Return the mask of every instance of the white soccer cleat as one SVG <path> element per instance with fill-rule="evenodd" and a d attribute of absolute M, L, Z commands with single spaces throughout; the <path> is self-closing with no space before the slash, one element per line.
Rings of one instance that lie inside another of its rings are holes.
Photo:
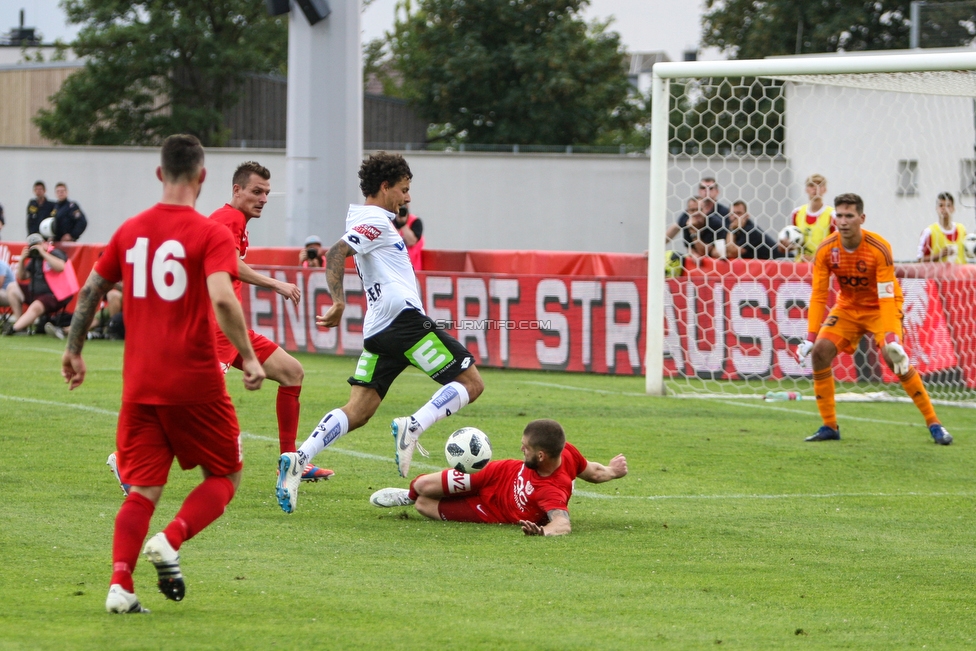
<path fill-rule="evenodd" d="M 107 459 L 106 464 L 118 482 L 125 496 L 127 497 L 131 486 L 122 482 L 118 468 L 116 452 L 112 452 Z"/>
<path fill-rule="evenodd" d="M 416 502 L 408 497 L 409 493 L 408 489 L 392 488 L 385 488 L 373 493 L 370 498 L 370 503 L 377 507 L 386 508 L 412 505 Z"/>
<path fill-rule="evenodd" d="M 142 613 L 149 613 L 150 611 L 142 606 L 137 596 L 133 593 L 126 591 L 118 584 L 111 584 L 106 600 L 106 612 L 119 614 Z"/>
<path fill-rule="evenodd" d="M 179 554 L 171 545 L 162 531 L 148 540 L 145 545 L 142 553 L 155 566 L 158 577 L 158 590 L 169 599 L 175 601 L 181 601 L 185 595 L 185 584 L 179 563 Z"/>
<path fill-rule="evenodd" d="M 304 467 L 300 462 L 298 453 L 281 453 L 279 460 L 279 469 L 276 487 L 276 496 L 280 506 L 285 513 L 293 513 L 297 503 L 298 489 L 302 479 Z"/>
<path fill-rule="evenodd" d="M 391 424 L 391 429 L 395 442 L 395 459 L 400 476 L 407 478 L 414 451 L 419 451 L 424 457 L 429 457 L 429 453 L 418 443 L 419 434 L 414 434 L 409 426 L 411 417 L 400 417 L 394 419 Z"/>

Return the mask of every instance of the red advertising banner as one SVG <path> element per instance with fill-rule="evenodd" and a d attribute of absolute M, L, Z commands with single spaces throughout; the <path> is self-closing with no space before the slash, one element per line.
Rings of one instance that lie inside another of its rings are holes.
<path fill-rule="evenodd" d="M 553 276 L 488 273 L 419 272 L 418 281 L 427 313 L 474 353 L 479 366 L 633 375 L 642 373 L 645 339 L 646 277 Z M 807 305 L 811 290 L 808 266 L 776 261 L 743 263 L 720 262 L 686 270 L 683 276 L 665 281 L 665 376 L 725 379 L 802 377 L 811 375 L 810 364 L 798 365 L 789 352 L 807 333 Z M 976 274 L 967 268 L 947 278 L 941 270 L 930 277 L 919 277 L 918 268 L 932 265 L 905 265 L 901 279 L 904 295 L 904 344 L 921 374 L 958 371 L 969 386 L 976 387 L 976 355 L 961 350 L 960 343 L 976 340 L 976 329 L 972 309 Z M 304 299 L 298 307 L 270 291 L 251 286 L 245 294 L 245 312 L 252 328 L 290 350 L 357 356 L 361 349 L 365 300 L 359 278 L 346 274 L 347 308 L 340 327 L 326 331 L 314 325 L 314 315 L 323 313 L 331 303 L 323 270 L 270 267 L 259 270 L 300 286 Z M 872 380 L 897 381 L 876 356 L 867 361 L 842 353 L 835 364 L 835 376 L 842 381 Z"/>

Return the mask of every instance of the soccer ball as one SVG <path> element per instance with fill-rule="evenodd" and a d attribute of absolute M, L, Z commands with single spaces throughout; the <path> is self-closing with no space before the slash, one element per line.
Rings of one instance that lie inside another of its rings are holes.
<path fill-rule="evenodd" d="M 464 427 L 454 432 L 447 440 L 445 447 L 445 453 L 448 465 L 456 470 L 464 473 L 473 474 L 484 468 L 491 459 L 492 451 L 488 436 L 479 429 L 472 427 Z"/>
<path fill-rule="evenodd" d="M 48 240 L 52 240 L 54 236 L 54 225 L 55 219 L 52 217 L 48 217 L 41 221 L 38 228 L 41 236 Z"/>
<path fill-rule="evenodd" d="M 963 241 L 963 245 L 966 257 L 970 261 L 976 261 L 976 233 L 971 233 L 966 236 Z"/>
<path fill-rule="evenodd" d="M 779 234 L 779 240 L 787 243 L 788 247 L 792 249 L 799 248 L 803 246 L 805 239 L 803 232 L 794 225 L 790 225 L 781 230 Z"/>

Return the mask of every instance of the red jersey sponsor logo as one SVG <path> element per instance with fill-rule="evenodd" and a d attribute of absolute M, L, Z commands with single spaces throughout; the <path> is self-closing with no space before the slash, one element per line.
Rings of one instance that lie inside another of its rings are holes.
<path fill-rule="evenodd" d="M 353 228 L 353 230 L 359 233 L 371 241 L 373 241 L 381 235 L 381 231 L 377 228 L 369 225 L 361 224 Z"/>

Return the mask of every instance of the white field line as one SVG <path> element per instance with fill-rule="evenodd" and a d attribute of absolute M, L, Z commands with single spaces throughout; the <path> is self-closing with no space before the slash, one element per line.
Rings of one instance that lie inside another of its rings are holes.
<path fill-rule="evenodd" d="M 751 401 L 745 404 L 729 398 L 715 400 L 715 395 L 701 397 L 690 395 L 684 396 L 670 396 L 685 399 L 709 399 L 729 406 L 752 409 L 762 409 L 812 417 L 819 419 L 820 415 L 815 411 L 767 405 L 762 402 Z M 640 397 L 650 397 L 643 393 L 595 389 L 552 383 L 532 381 L 524 381 L 525 384 L 575 391 L 587 392 L 601 394 Z M 916 422 L 896 421 L 855 416 L 838 413 L 838 419 L 900 426 L 905 427 L 924 427 L 923 422 Z M 951 431 L 961 430 L 969 431 L 975 428 L 954 426 Z"/>

